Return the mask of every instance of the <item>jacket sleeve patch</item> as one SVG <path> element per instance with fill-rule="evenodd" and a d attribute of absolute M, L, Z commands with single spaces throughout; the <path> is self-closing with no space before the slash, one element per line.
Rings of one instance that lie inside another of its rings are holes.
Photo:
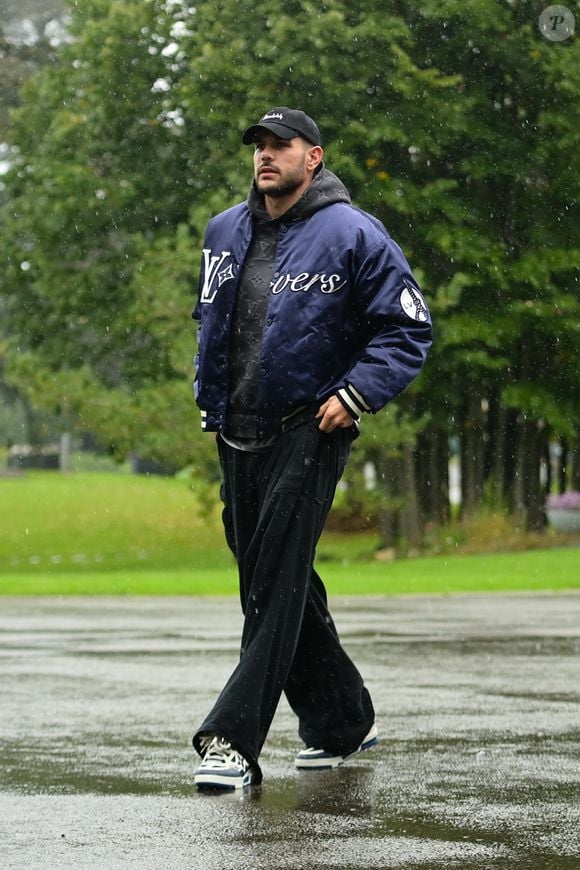
<path fill-rule="evenodd" d="M 407 316 L 416 321 L 425 322 L 429 322 L 429 313 L 428 308 L 422 295 L 418 288 L 412 284 L 409 280 L 403 277 L 403 282 L 405 286 L 400 296 L 400 303 L 403 310 Z"/>

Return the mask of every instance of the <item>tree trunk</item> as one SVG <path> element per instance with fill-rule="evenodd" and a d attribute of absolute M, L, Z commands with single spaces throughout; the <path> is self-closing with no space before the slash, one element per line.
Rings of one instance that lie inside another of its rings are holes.
<path fill-rule="evenodd" d="M 39 414 L 32 406 L 26 397 L 20 396 L 24 413 L 24 417 L 26 422 L 26 429 L 27 441 L 32 447 L 39 448 L 42 444 L 41 426 L 39 418 Z"/>
<path fill-rule="evenodd" d="M 484 419 L 481 404 L 481 397 L 477 394 L 468 396 L 467 409 L 463 422 L 463 427 L 461 443 L 462 516 L 467 517 L 472 516 L 481 506 L 483 498 L 484 466 Z"/>
<path fill-rule="evenodd" d="M 430 469 L 436 484 L 432 488 L 433 501 L 432 510 L 432 517 L 438 524 L 444 524 L 448 522 L 450 517 L 449 484 L 449 445 L 448 432 L 436 428 L 430 455 Z"/>
<path fill-rule="evenodd" d="M 502 487 L 504 500 L 511 513 L 517 512 L 517 469 L 518 447 L 518 415 L 516 411 L 510 409 L 505 412 L 505 450 L 502 475 L 503 479 L 503 483 Z"/>
<path fill-rule="evenodd" d="M 403 449 L 402 468 L 403 493 L 405 500 L 401 512 L 400 523 L 402 536 L 407 540 L 410 550 L 418 550 L 421 544 L 422 534 L 415 475 L 415 460 L 413 446 L 405 445 Z"/>
<path fill-rule="evenodd" d="M 422 540 L 422 528 L 415 476 L 415 459 L 413 446 L 407 445 L 402 448 L 402 455 L 397 457 L 387 456 L 381 457 L 377 470 L 385 491 L 385 503 L 379 514 L 379 529 L 382 548 L 397 547 L 403 538 L 410 550 L 418 550 Z"/>
<path fill-rule="evenodd" d="M 531 448 L 529 458 L 527 494 L 527 513 L 526 518 L 528 531 L 541 531 L 546 527 L 545 500 L 545 485 L 541 478 L 540 471 L 547 447 L 546 443 L 547 437 L 545 427 L 534 422 L 530 431 Z"/>
<path fill-rule="evenodd" d="M 418 436 L 415 452 L 415 475 L 420 514 L 422 525 L 429 521 L 444 525 L 449 520 L 449 460 L 448 437 L 447 432 L 436 426 L 430 426 Z"/>
<path fill-rule="evenodd" d="M 543 458 L 543 463 L 546 475 L 543 487 L 544 495 L 547 496 L 551 492 L 554 480 L 554 464 L 552 460 L 549 438 L 547 436 L 543 442 L 543 450 L 542 454 Z"/>
<path fill-rule="evenodd" d="M 567 480 L 569 467 L 570 451 L 567 437 L 560 440 L 560 454 L 558 458 L 556 489 L 559 494 L 565 493 L 567 486 Z"/>
<path fill-rule="evenodd" d="M 384 504 L 379 513 L 378 520 L 380 543 L 381 548 L 395 547 L 399 534 L 399 524 L 398 519 L 399 511 L 392 503 L 400 491 L 400 459 L 382 455 L 375 460 L 379 485 L 385 494 Z"/>
<path fill-rule="evenodd" d="M 580 434 L 575 441 L 571 458 L 570 479 L 572 489 L 576 491 L 580 491 Z"/>
<path fill-rule="evenodd" d="M 515 514 L 519 518 L 524 529 L 531 531 L 539 531 L 545 527 L 544 498 L 543 488 L 540 477 L 540 469 L 543 433 L 536 421 L 529 420 L 522 414 L 519 420 L 518 431 L 515 494 Z"/>
<path fill-rule="evenodd" d="M 505 502 L 505 471 L 507 448 L 507 413 L 506 408 L 499 406 L 497 400 L 492 403 L 490 410 L 489 429 L 490 438 L 488 460 L 489 473 L 491 477 L 493 506 L 497 508 L 503 507 Z"/>

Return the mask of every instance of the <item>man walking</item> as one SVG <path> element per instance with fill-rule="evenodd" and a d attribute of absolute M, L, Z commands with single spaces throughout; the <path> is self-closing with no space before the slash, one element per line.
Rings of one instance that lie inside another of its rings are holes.
<path fill-rule="evenodd" d="M 315 549 L 358 428 L 358 419 L 366 412 L 375 412 L 403 391 L 421 369 L 431 343 L 430 315 L 406 259 L 378 220 L 351 205 L 349 194 L 337 177 L 324 167 L 321 136 L 316 123 L 301 110 L 278 106 L 245 131 L 243 144 L 254 145 L 254 180 L 247 200 L 210 220 L 203 249 L 199 301 L 193 316 L 200 322 L 195 388 L 204 431 L 215 431 L 222 472 L 225 534 L 238 563 L 243 624 L 240 660 L 213 707 L 193 737 L 193 745 L 203 758 L 194 777 L 198 788 L 241 788 L 262 779 L 258 758 L 282 692 L 299 719 L 299 734 L 306 746 L 295 758 L 297 768 L 319 769 L 338 766 L 351 755 L 378 742 L 372 702 L 361 675 L 341 645 L 328 608 L 324 585 L 313 567 Z"/>

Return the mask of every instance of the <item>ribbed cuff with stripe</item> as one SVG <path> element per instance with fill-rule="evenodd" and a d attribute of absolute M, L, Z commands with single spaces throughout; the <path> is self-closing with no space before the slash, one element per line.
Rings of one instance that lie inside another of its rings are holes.
<path fill-rule="evenodd" d="M 364 412 L 370 412 L 370 407 L 364 398 L 352 384 L 348 384 L 337 391 L 337 397 L 343 406 L 353 418 L 358 420 Z"/>

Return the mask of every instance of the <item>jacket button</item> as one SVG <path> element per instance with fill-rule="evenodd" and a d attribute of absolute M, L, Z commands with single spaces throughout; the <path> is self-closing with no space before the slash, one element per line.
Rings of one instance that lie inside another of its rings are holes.
<path fill-rule="evenodd" d="M 272 318 L 267 318 L 265 324 L 266 322 L 266 326 L 271 326 L 272 324 Z"/>

